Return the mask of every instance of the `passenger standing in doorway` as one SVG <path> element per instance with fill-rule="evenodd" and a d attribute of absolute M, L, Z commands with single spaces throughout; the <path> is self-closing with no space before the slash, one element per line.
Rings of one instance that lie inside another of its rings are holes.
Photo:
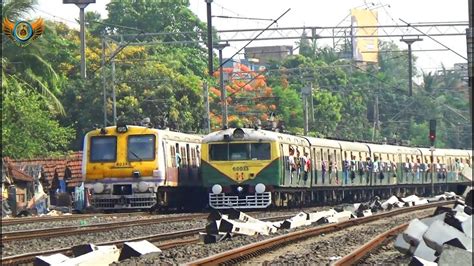
<path fill-rule="evenodd" d="M 333 172 L 334 164 L 331 156 L 329 156 L 329 163 L 328 161 L 329 165 L 328 170 L 329 180 L 329 184 L 332 184 L 333 180 Z"/>
<path fill-rule="evenodd" d="M 355 172 L 356 172 L 357 165 L 357 161 L 354 159 L 357 158 L 353 155 L 352 155 L 350 163 L 350 174 L 351 184 L 353 184 L 356 176 Z"/>
<path fill-rule="evenodd" d="M 366 160 L 365 165 L 366 181 L 367 186 L 370 182 L 371 184 L 372 173 L 373 165 L 370 157 L 367 157 Z"/>
<path fill-rule="evenodd" d="M 343 172 L 344 184 L 346 184 L 347 186 L 348 182 L 349 174 L 351 169 L 350 168 L 350 162 L 348 158 L 346 157 L 344 161 L 343 162 Z"/>
<path fill-rule="evenodd" d="M 322 172 L 321 170 L 322 174 L 322 183 L 324 186 L 325 181 L 325 177 L 327 172 L 328 166 L 326 160 L 322 159 L 321 164 Z"/>
<path fill-rule="evenodd" d="M 288 161 L 290 173 L 290 184 L 292 184 L 293 176 L 294 172 L 296 171 L 296 167 L 294 155 L 294 150 L 290 145 Z"/>
<path fill-rule="evenodd" d="M 358 172 L 360 180 L 360 184 L 363 184 L 364 180 L 363 181 L 364 176 L 365 168 L 364 162 L 362 156 L 360 156 L 359 159 L 357 167 Z"/>
<path fill-rule="evenodd" d="M 311 161 L 308 153 L 306 152 L 305 152 L 303 157 L 304 159 L 304 173 L 303 178 L 304 184 L 306 187 L 306 182 L 308 178 L 309 171 L 311 170 Z"/>

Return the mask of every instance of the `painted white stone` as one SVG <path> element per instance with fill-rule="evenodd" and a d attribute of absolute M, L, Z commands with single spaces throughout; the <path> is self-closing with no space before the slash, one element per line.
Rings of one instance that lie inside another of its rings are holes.
<path fill-rule="evenodd" d="M 414 206 L 427 204 L 429 203 L 427 199 L 420 199 L 416 201 L 414 201 L 414 205 L 416 205 Z"/>
<path fill-rule="evenodd" d="M 472 216 L 468 215 L 464 212 L 464 208 L 463 207 L 461 211 L 457 211 L 454 217 L 462 223 L 470 217 Z"/>
<path fill-rule="evenodd" d="M 465 234 L 453 227 L 447 224 L 442 221 L 437 220 L 432 223 L 428 230 L 424 233 L 423 238 L 428 246 L 434 249 L 439 253 L 441 253 L 443 244 L 453 239 L 458 239 L 464 246 L 468 250 L 472 250 L 472 239 L 468 238 Z"/>
<path fill-rule="evenodd" d="M 403 202 L 414 202 L 420 200 L 420 198 L 418 196 L 414 195 L 410 195 L 410 196 L 403 198 L 401 198 Z"/>
<path fill-rule="evenodd" d="M 221 219 L 221 224 L 220 222 L 219 230 L 220 232 L 240 234 L 248 235 L 252 236 L 257 234 L 268 235 L 270 234 L 270 227 L 265 224 L 259 223 L 255 223 L 247 222 L 243 223 L 236 220 L 226 219 Z"/>
<path fill-rule="evenodd" d="M 400 202 L 398 198 L 395 196 L 391 196 L 389 199 L 382 203 L 382 208 L 387 209 L 388 205 L 394 205 Z"/>
<path fill-rule="evenodd" d="M 410 261 L 409 265 L 418 265 L 431 266 L 435 266 L 439 265 L 435 262 L 432 262 L 419 257 L 413 256 L 411 262 Z"/>
<path fill-rule="evenodd" d="M 341 211 L 343 212 L 339 212 L 333 215 L 333 217 L 337 219 L 337 222 L 341 222 L 346 221 L 354 217 L 352 213 L 353 212 L 345 211 Z"/>
<path fill-rule="evenodd" d="M 415 250 L 413 254 L 413 255 L 428 261 L 434 262 L 437 258 L 437 256 L 435 256 L 435 250 L 427 246 L 424 241 L 420 241 Z"/>
<path fill-rule="evenodd" d="M 441 213 L 441 214 L 431 217 L 421 219 L 420 221 L 422 222 L 429 227 L 433 222 L 438 220 L 440 221 L 444 221 L 445 217 L 446 217 L 446 213 Z"/>
<path fill-rule="evenodd" d="M 413 219 L 409 224 L 406 230 L 403 233 L 404 240 L 414 246 L 418 246 L 419 242 L 423 240 L 422 238 L 424 233 L 428 230 L 428 226 L 422 222 L 418 219 Z"/>
<path fill-rule="evenodd" d="M 39 266 L 48 265 L 56 265 L 70 259 L 70 258 L 61 253 L 57 253 L 47 256 L 38 256 L 35 258 L 34 265 L 41 265 Z"/>
<path fill-rule="evenodd" d="M 282 225 L 282 228 L 292 229 L 293 228 L 309 225 L 311 224 L 311 221 L 308 213 L 304 212 L 301 212 L 299 213 L 293 217 L 284 221 Z"/>
<path fill-rule="evenodd" d="M 337 213 L 334 209 L 332 209 L 325 211 L 321 211 L 317 212 L 309 213 L 309 219 L 311 223 L 317 222 L 320 218 L 327 217 L 331 216 Z"/>
<path fill-rule="evenodd" d="M 161 252 L 161 250 L 157 247 L 148 241 L 147 240 L 143 240 L 141 241 L 129 242 L 125 242 L 121 251 L 119 258 L 120 261 L 123 260 L 127 259 L 131 257 L 139 257 L 139 256 L 154 252 Z"/>
<path fill-rule="evenodd" d="M 72 258 L 61 263 L 56 265 L 67 266 L 73 265 L 76 266 L 84 266 L 105 265 L 109 265 L 110 263 L 118 261 L 119 256 L 121 251 L 114 245 L 110 246 L 98 246 L 98 249 L 80 256 L 78 257 Z"/>
<path fill-rule="evenodd" d="M 468 237 L 472 239 L 472 216 L 469 216 L 466 220 L 462 222 L 462 226 L 464 234 Z"/>
<path fill-rule="evenodd" d="M 394 245 L 396 249 L 400 252 L 404 254 L 411 254 L 410 249 L 411 245 L 404 239 L 402 234 L 398 234 L 400 235 L 397 235 Z"/>

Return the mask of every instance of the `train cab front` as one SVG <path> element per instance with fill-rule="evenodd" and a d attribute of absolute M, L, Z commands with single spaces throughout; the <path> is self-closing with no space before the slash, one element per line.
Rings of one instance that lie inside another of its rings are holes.
<path fill-rule="evenodd" d="M 156 194 L 160 178 L 163 179 L 161 171 L 158 171 L 156 161 L 156 136 L 151 129 L 130 126 L 117 126 L 104 128 L 88 133 L 85 138 L 84 145 L 83 172 L 85 179 L 85 187 L 90 190 L 92 207 L 98 210 L 127 209 L 150 209 L 156 202 Z"/>
<path fill-rule="evenodd" d="M 272 142 L 260 132 L 256 132 L 253 130 L 236 128 L 224 130 L 217 134 L 209 136 L 207 144 L 203 144 L 203 158 L 206 163 L 202 165 L 202 172 L 205 183 L 209 190 L 209 206 L 215 209 L 237 208 L 238 209 L 260 209 L 270 207 L 272 200 L 271 185 L 267 176 L 273 176 L 274 167 L 272 157 Z"/>

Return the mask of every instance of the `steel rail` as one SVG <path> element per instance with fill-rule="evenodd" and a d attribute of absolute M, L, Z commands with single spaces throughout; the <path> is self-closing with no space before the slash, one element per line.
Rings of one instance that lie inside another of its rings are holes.
<path fill-rule="evenodd" d="M 400 225 L 389 230 L 383 233 L 378 235 L 374 238 L 349 254 L 340 259 L 336 261 L 333 265 L 351 265 L 356 263 L 368 254 L 373 250 L 378 247 L 386 240 L 396 235 L 404 230 L 408 227 L 409 223 L 404 224 Z"/>
<path fill-rule="evenodd" d="M 351 219 L 347 221 L 315 227 L 290 233 L 255 243 L 247 245 L 241 247 L 187 263 L 189 265 L 216 265 L 222 263 L 235 263 L 264 253 L 277 247 L 282 246 L 311 237 L 319 235 L 323 233 L 328 233 L 338 231 L 348 227 L 366 223 L 383 218 L 391 216 L 419 210 L 431 208 L 444 205 L 452 204 L 456 201 L 452 200 L 453 201 L 447 201 L 432 203 L 410 207 L 401 208 L 366 217 Z"/>
<path fill-rule="evenodd" d="M 109 223 L 100 223 L 82 226 L 77 226 L 59 227 L 43 229 L 16 231 L 2 233 L 2 243 L 19 240 L 38 238 L 56 237 L 66 235 L 87 234 L 85 233 L 102 232 L 127 227 L 148 225 L 160 223 L 175 222 L 185 221 L 195 219 L 204 219 L 209 215 L 201 214 L 194 214 L 196 215 L 191 215 L 176 217 L 164 217 L 139 220 L 122 221 Z"/>
<path fill-rule="evenodd" d="M 131 213 L 123 213 L 103 214 L 99 213 L 93 214 L 77 214 L 71 215 L 49 216 L 32 217 L 16 218 L 8 218 L 6 219 L 2 218 L 1 222 L 2 226 L 21 224 L 41 222 L 46 222 L 60 220 L 66 220 L 79 219 L 88 218 L 96 216 L 101 217 L 123 216 L 127 216 L 150 215 L 146 212 L 135 212 Z"/>
<path fill-rule="evenodd" d="M 152 242 L 158 242 L 173 239 L 188 237 L 194 236 L 200 232 L 204 232 L 206 228 L 202 227 L 203 228 L 196 228 L 187 230 L 164 233 L 128 239 L 123 240 L 111 241 L 94 244 L 98 246 L 105 245 L 115 245 L 119 248 L 121 248 L 125 242 L 130 242 L 146 240 Z M 69 256 L 73 255 L 72 248 L 74 247 L 68 247 L 64 248 L 44 251 L 40 251 L 5 257 L 2 257 L 0 261 L 1 265 L 16 265 L 35 262 L 34 261 L 37 256 L 46 256 L 59 253 Z M 176 246 L 197 243 L 200 238 L 193 238 L 184 240 L 182 239 L 158 245 L 159 248 L 164 250 L 172 248 Z M 286 215 L 282 216 L 264 218 L 261 220 L 270 220 L 270 221 L 287 219 L 293 216 Z"/>

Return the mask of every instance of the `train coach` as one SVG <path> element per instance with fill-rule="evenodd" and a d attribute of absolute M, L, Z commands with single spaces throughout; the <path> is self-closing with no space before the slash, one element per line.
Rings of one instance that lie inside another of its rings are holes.
<path fill-rule="evenodd" d="M 200 201 L 192 201 L 189 205 L 189 198 L 198 199 L 202 192 L 201 181 L 199 173 L 201 136 L 151 128 L 146 126 L 120 125 L 96 129 L 87 133 L 84 138 L 82 170 L 86 188 L 91 192 L 91 205 L 98 210 L 137 209 L 145 210 L 154 207 L 167 208 L 198 207 L 191 204 L 200 204 Z"/>
<path fill-rule="evenodd" d="M 463 167 L 470 167 L 472 152 L 464 150 L 436 149 L 433 153 L 433 163 L 430 149 L 380 144 L 373 144 L 297 136 L 258 129 L 240 128 L 232 128 L 213 132 L 202 139 L 201 169 L 204 187 L 208 189 L 209 206 L 216 209 L 235 208 L 266 208 L 270 206 L 288 206 L 302 205 L 337 197 L 363 198 L 366 194 L 381 191 L 392 194 L 394 189 L 409 190 L 419 188 L 425 192 L 432 180 L 438 190 L 445 189 L 439 184 L 469 183 L 466 179 L 460 175 Z"/>

